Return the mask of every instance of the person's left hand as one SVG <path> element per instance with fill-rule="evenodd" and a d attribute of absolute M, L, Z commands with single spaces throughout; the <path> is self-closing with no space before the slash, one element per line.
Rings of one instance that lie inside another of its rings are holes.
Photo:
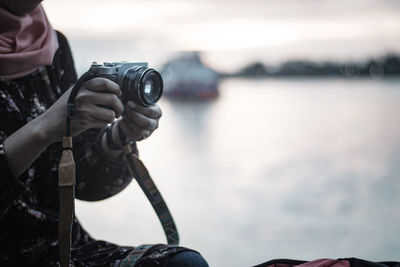
<path fill-rule="evenodd" d="M 122 115 L 122 119 L 119 121 L 121 128 L 125 135 L 128 140 L 140 141 L 147 138 L 157 129 L 159 124 L 159 120 L 162 115 L 162 112 L 159 106 L 155 105 L 147 107 L 142 106 L 131 101 L 129 101 L 125 106 L 125 110 Z"/>

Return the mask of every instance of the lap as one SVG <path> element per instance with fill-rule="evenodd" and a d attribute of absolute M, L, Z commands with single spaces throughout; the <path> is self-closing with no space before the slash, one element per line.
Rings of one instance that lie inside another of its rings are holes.
<path fill-rule="evenodd" d="M 122 260 L 118 266 L 123 267 L 133 266 L 142 267 L 151 267 L 155 266 L 160 267 L 208 267 L 208 265 L 202 256 L 197 252 L 193 250 L 183 247 L 166 245 L 162 244 L 156 244 L 158 245 L 146 246 L 143 249 L 142 251 L 140 246 L 137 250 L 133 250 L 127 257 Z"/>

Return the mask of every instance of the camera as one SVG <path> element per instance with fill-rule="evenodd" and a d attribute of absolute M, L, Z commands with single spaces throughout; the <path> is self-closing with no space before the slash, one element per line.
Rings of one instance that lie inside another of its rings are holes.
<path fill-rule="evenodd" d="M 91 66 L 88 72 L 89 72 L 91 77 L 102 77 L 111 80 L 119 85 L 121 90 L 121 101 L 125 104 L 129 101 L 133 101 L 143 106 L 147 106 L 154 105 L 161 97 L 163 90 L 163 81 L 160 73 L 153 69 L 148 67 L 148 64 L 144 62 L 137 63 L 125 62 L 108 63 L 98 64 L 95 61 Z"/>

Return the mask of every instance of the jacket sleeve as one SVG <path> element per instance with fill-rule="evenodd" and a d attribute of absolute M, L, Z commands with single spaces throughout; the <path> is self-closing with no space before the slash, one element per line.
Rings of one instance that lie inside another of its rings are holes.
<path fill-rule="evenodd" d="M 95 129 L 91 129 L 73 138 L 74 154 L 76 165 L 76 176 L 77 180 L 76 191 L 76 197 L 82 200 L 93 201 L 105 199 L 118 193 L 124 189 L 131 181 L 132 178 L 122 158 L 115 160 L 111 160 L 104 156 L 102 152 L 99 148 L 99 137 L 102 133 L 102 131 Z"/>

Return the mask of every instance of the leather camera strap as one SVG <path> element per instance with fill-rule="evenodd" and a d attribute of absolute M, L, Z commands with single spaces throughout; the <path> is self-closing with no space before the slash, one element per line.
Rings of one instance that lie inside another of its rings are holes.
<path fill-rule="evenodd" d="M 75 189 L 75 164 L 72 151 L 72 137 L 63 137 L 63 150 L 58 170 L 59 202 L 59 222 L 58 227 L 60 266 L 65 267 L 69 266 L 70 260 L 71 238 L 72 226 L 72 222 L 74 215 L 75 207 L 74 209 Z"/>

